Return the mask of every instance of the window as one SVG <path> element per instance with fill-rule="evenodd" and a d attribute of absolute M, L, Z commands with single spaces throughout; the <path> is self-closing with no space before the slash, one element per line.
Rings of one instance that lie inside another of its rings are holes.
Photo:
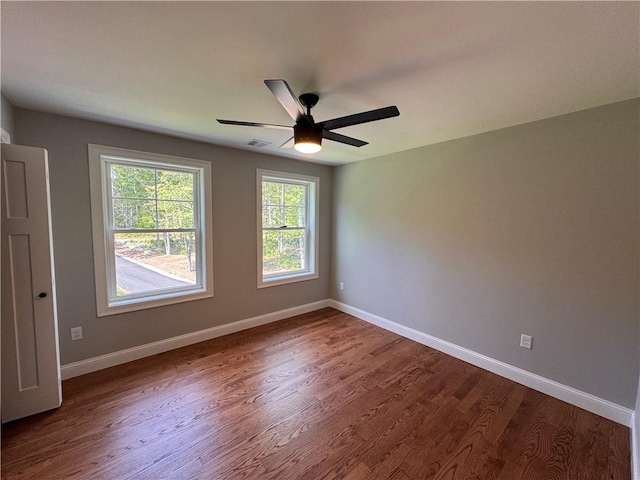
<path fill-rule="evenodd" d="M 211 204 L 211 174 L 208 162 L 94 145 L 89 145 L 89 157 L 96 291 L 98 315 L 102 316 L 209 297 L 213 296 Z"/>
<path fill-rule="evenodd" d="M 257 171 L 258 248 L 258 288 L 318 278 L 317 263 L 318 265 L 317 228 L 319 179 L 314 177 L 262 170 Z"/>

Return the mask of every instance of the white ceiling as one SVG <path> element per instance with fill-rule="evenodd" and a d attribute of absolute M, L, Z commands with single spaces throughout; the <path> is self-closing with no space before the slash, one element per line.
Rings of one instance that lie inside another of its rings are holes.
<path fill-rule="evenodd" d="M 545 118 L 640 96 L 640 2 L 52 2 L 1 2 L 1 90 L 14 106 L 110 122 L 213 143 L 332 164 L 346 163 Z M 322 152 L 311 157 L 277 147 L 289 137 L 286 131 L 222 125 L 215 118 L 286 124 L 293 122 L 263 83 L 264 79 L 286 78 L 295 93 L 318 92 L 322 98 L 313 112 L 317 121 L 396 104 L 401 116 L 336 131 L 371 143 L 360 149 L 324 140 Z M 254 138 L 272 143 L 261 149 L 244 145 Z"/>

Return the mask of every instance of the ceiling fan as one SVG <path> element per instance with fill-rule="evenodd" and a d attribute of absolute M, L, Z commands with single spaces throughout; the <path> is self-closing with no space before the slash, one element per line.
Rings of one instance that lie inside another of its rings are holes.
<path fill-rule="evenodd" d="M 290 126 L 275 124 L 237 121 L 217 119 L 219 123 L 223 124 L 293 130 L 293 137 L 289 138 L 280 148 L 288 148 L 292 146 L 300 152 L 310 154 L 320 151 L 322 138 L 357 147 L 369 144 L 361 140 L 333 132 L 336 129 L 360 124 L 392 117 L 400 115 L 397 106 L 391 106 L 337 118 L 316 123 L 311 114 L 311 109 L 318 103 L 319 95 L 312 93 L 305 93 L 296 98 L 286 81 L 281 79 L 265 80 L 264 82 L 294 121 L 296 125 Z"/>

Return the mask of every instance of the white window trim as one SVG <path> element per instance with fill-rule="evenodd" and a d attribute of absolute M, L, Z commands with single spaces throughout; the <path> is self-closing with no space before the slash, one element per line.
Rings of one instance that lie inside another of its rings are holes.
<path fill-rule="evenodd" d="M 318 231 L 320 179 L 316 177 L 262 169 L 258 169 L 256 177 L 257 206 L 256 210 L 257 222 L 257 287 L 262 288 L 309 280 L 319 278 L 319 236 Z M 309 267 L 306 271 L 273 275 L 266 278 L 263 275 L 263 242 L 262 219 L 262 185 L 263 179 L 272 179 L 276 181 L 283 181 L 302 182 L 309 185 L 309 190 L 307 212 L 308 246 L 313 249 L 308 256 Z"/>
<path fill-rule="evenodd" d="M 99 317 L 213 297 L 213 261 L 211 168 L 210 162 L 99 145 L 88 144 L 93 243 L 97 314 Z M 103 157 L 119 157 L 125 160 L 148 162 L 157 165 L 164 164 L 168 167 L 186 167 L 198 169 L 198 179 L 201 183 L 199 204 L 201 209 L 200 215 L 201 223 L 200 227 L 204 235 L 200 253 L 202 260 L 202 286 L 196 290 L 171 292 L 126 299 L 109 303 L 108 287 L 111 277 L 114 273 L 107 250 L 110 246 L 106 234 L 106 222 L 110 216 L 107 210 L 108 203 L 104 177 L 106 161 Z"/>

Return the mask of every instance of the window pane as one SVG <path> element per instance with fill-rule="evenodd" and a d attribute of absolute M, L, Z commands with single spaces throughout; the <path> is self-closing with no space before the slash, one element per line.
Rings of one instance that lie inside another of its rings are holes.
<path fill-rule="evenodd" d="M 163 200 L 158 200 L 158 228 L 194 228 L 194 218 L 193 203 L 185 201 Z"/>
<path fill-rule="evenodd" d="M 281 183 L 262 181 L 262 199 L 263 205 L 277 205 L 281 203 L 281 199 L 283 194 L 283 189 L 284 185 Z"/>
<path fill-rule="evenodd" d="M 123 198 L 113 198 L 113 227 L 119 229 L 142 229 L 155 228 L 155 201 L 151 200 L 143 200 Z"/>
<path fill-rule="evenodd" d="M 289 227 L 305 227 L 305 210 L 304 206 L 288 206 L 284 208 L 285 224 Z"/>
<path fill-rule="evenodd" d="M 287 205 L 294 206 L 303 206 L 305 202 L 305 198 L 306 186 L 300 185 L 284 184 L 285 202 Z"/>
<path fill-rule="evenodd" d="M 116 234 L 114 239 L 117 294 L 119 298 L 126 295 L 187 287 L 196 285 L 196 266 L 199 260 L 196 245 L 194 232 L 178 233 L 167 233 L 151 232 L 149 233 L 124 233 Z"/>
<path fill-rule="evenodd" d="M 157 198 L 165 200 L 183 200 L 193 202 L 194 182 L 195 174 L 180 172 L 157 170 Z"/>
<path fill-rule="evenodd" d="M 305 255 L 306 250 L 304 230 L 279 230 L 275 231 L 263 231 L 263 275 L 285 272 L 292 272 L 304 270 L 306 267 Z"/>
<path fill-rule="evenodd" d="M 119 165 L 111 165 L 112 197 L 139 198 L 154 198 L 155 173 L 154 169 Z"/>
<path fill-rule="evenodd" d="M 262 200 L 263 228 L 274 228 L 282 226 L 293 227 L 305 227 L 305 219 L 307 187 L 304 185 L 294 185 L 285 183 L 267 182 L 262 182 L 263 195 Z"/>
<path fill-rule="evenodd" d="M 111 164 L 113 217 L 113 227 L 119 229 L 153 229 L 194 228 L 195 224 L 194 213 L 194 199 L 195 173 L 178 172 L 159 169 L 128 166 Z"/>
<path fill-rule="evenodd" d="M 277 205 L 265 205 L 263 208 L 263 227 L 268 228 L 276 228 L 285 225 L 285 218 L 283 210 L 281 206 Z"/>

